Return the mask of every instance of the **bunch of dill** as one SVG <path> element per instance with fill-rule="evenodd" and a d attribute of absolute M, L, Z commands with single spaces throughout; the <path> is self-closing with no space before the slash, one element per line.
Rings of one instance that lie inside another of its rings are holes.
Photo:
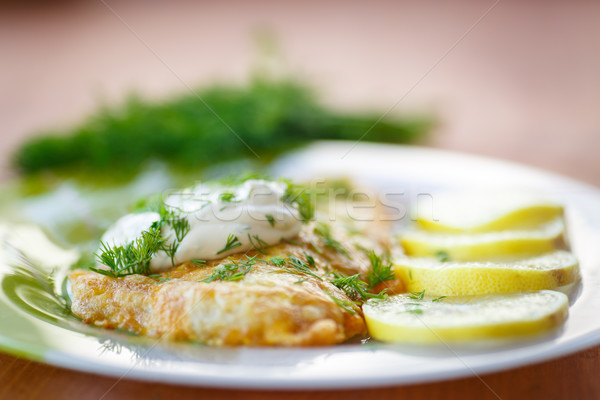
<path fill-rule="evenodd" d="M 287 80 L 278 81 L 257 78 L 245 87 L 212 86 L 195 93 L 183 94 L 162 102 L 149 102 L 133 95 L 119 108 L 103 108 L 79 125 L 69 130 L 43 133 L 23 144 L 14 155 L 14 166 L 23 173 L 28 174 L 42 171 L 83 169 L 96 172 L 136 172 L 147 160 L 162 160 L 175 167 L 196 168 L 241 157 L 257 157 L 267 159 L 280 152 L 316 139 L 356 140 L 368 132 L 363 140 L 398 143 L 411 142 L 423 135 L 431 126 L 431 120 L 426 118 L 379 120 L 382 115 L 332 112 L 317 101 L 312 90 L 304 85 Z"/>

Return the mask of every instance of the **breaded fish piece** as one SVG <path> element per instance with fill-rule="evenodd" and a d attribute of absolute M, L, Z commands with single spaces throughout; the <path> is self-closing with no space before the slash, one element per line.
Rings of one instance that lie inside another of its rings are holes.
<path fill-rule="evenodd" d="M 122 278 L 113 278 L 90 271 L 76 270 L 69 277 L 73 297 L 72 311 L 85 322 L 106 328 L 122 328 L 145 336 L 175 340 L 191 340 L 213 345 L 299 346 L 335 344 L 365 333 L 366 328 L 360 307 L 346 293 L 329 282 L 328 274 L 333 271 L 340 271 L 348 275 L 359 274 L 365 277 L 371 263 L 361 247 L 381 249 L 381 243 L 374 242 L 363 235 L 345 236 L 337 234 L 334 240 L 320 229 L 320 225 L 308 224 L 294 241 L 209 262 L 204 267 L 186 263 L 168 272 L 150 276 L 132 275 Z M 270 260 L 274 257 L 292 257 L 298 259 L 308 270 L 298 270 L 288 264 L 282 266 Z M 218 275 L 229 269 L 239 272 L 247 269 L 237 280 L 219 280 Z"/>

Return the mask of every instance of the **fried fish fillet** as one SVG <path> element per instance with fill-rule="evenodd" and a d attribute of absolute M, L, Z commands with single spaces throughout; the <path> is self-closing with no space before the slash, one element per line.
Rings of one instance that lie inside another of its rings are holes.
<path fill-rule="evenodd" d="M 316 234 L 317 226 L 310 224 L 304 228 L 295 240 L 266 248 L 260 252 L 255 250 L 223 259 L 209 262 L 204 267 L 186 263 L 168 272 L 152 276 L 132 275 L 122 278 L 112 278 L 92 271 L 76 270 L 69 277 L 72 294 L 72 311 L 85 322 L 106 328 L 122 328 L 145 336 L 175 340 L 192 340 L 214 345 L 307 346 L 340 343 L 354 336 L 364 334 L 366 328 L 360 307 L 342 290 L 332 284 L 327 277 L 333 271 L 340 271 L 348 275 L 358 274 L 365 277 L 370 265 L 363 248 L 382 248 L 383 244 L 364 235 L 344 236 L 343 242 Z M 237 280 L 210 279 L 230 266 L 249 264 L 248 272 Z M 269 261 L 273 257 L 295 257 L 311 267 L 308 273 L 287 266 L 281 267 Z"/>

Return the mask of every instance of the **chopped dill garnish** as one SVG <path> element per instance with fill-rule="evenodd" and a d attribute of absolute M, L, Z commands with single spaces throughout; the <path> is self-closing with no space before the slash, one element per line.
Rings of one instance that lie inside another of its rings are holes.
<path fill-rule="evenodd" d="M 269 259 L 269 262 L 277 266 L 281 266 L 285 265 L 285 258 L 281 256 L 277 256 Z"/>
<path fill-rule="evenodd" d="M 420 301 L 423 300 L 425 294 L 425 290 L 424 290 L 420 292 L 411 292 L 411 294 L 409 296 L 410 299 L 416 300 Z"/>
<path fill-rule="evenodd" d="M 236 196 L 237 195 L 233 192 L 229 191 L 224 191 L 226 192 L 221 193 L 220 198 L 221 201 L 226 202 L 240 202 L 240 200 L 235 200 Z"/>
<path fill-rule="evenodd" d="M 420 292 L 411 292 L 409 296 L 408 295 L 409 299 L 411 299 L 419 302 L 423 300 L 425 295 L 425 290 L 424 290 Z M 414 314 L 423 314 L 423 310 L 419 308 L 414 308 L 416 309 L 411 309 L 405 310 L 406 312 Z M 408 302 L 410 303 L 405 303 L 405 305 L 410 306 L 420 307 L 423 303 L 418 303 Z M 437 302 L 446 296 L 442 296 L 438 298 L 431 301 Z"/>
<path fill-rule="evenodd" d="M 312 271 L 316 268 L 312 266 L 312 265 L 296 256 L 289 254 L 283 265 L 280 266 L 283 271 L 294 274 L 302 274 L 309 275 L 319 280 L 323 280 L 323 278 Z M 272 257 L 271 261 L 274 259 Z"/>
<path fill-rule="evenodd" d="M 248 234 L 248 238 L 250 242 L 250 243 L 256 251 L 260 253 L 265 255 L 267 254 L 266 249 L 266 248 L 270 245 L 258 237 L 258 235 L 252 235 Z"/>
<path fill-rule="evenodd" d="M 383 257 L 376 255 L 374 250 L 367 254 L 370 261 L 371 267 L 367 274 L 367 278 L 368 286 L 371 289 L 383 282 L 388 281 L 394 280 L 395 278 L 391 263 L 384 263 Z"/>
<path fill-rule="evenodd" d="M 265 217 L 269 223 L 271 227 L 274 227 L 276 222 L 274 216 L 270 214 L 265 214 Z"/>
<path fill-rule="evenodd" d="M 233 235 L 234 234 L 229 234 L 224 248 L 217 252 L 216 254 L 221 254 L 228 251 L 233 249 L 242 245 L 237 236 Z"/>
<path fill-rule="evenodd" d="M 347 276 L 338 272 L 333 272 L 330 281 L 333 285 L 344 291 L 350 298 L 359 301 L 364 301 L 370 298 L 382 299 L 388 297 L 384 292 L 377 294 L 369 293 L 367 283 L 361 280 L 359 273 L 351 276 Z"/>
<path fill-rule="evenodd" d="M 316 263 L 313 256 L 305 252 L 303 252 L 304 255 L 308 263 L 312 268 L 316 268 Z"/>
<path fill-rule="evenodd" d="M 334 296 L 330 293 L 329 292 L 324 290 L 324 291 L 331 299 L 334 303 L 345 311 L 352 315 L 356 315 L 356 311 L 352 308 L 356 306 L 355 302 L 342 300 Z"/>
<path fill-rule="evenodd" d="M 294 284 L 301 284 L 307 281 L 309 279 L 307 278 L 302 278 L 294 282 Z"/>
<path fill-rule="evenodd" d="M 164 278 L 159 278 L 158 283 L 162 283 L 167 282 L 171 280 L 171 276 L 170 274 L 166 274 L 168 275 Z"/>
<path fill-rule="evenodd" d="M 432 302 L 439 302 L 448 296 L 441 296 L 439 297 L 438 297 L 434 299 L 432 299 Z"/>
<path fill-rule="evenodd" d="M 314 200 L 308 188 L 301 185 L 295 184 L 288 180 L 281 180 L 286 186 L 285 192 L 281 199 L 285 203 L 291 205 L 295 205 L 302 220 L 304 222 L 312 220 L 314 216 L 315 208 Z"/>
<path fill-rule="evenodd" d="M 191 262 L 190 263 L 195 265 L 196 266 L 200 267 L 201 266 L 205 266 L 206 264 L 206 260 L 197 259 L 193 259 L 189 261 Z"/>
<path fill-rule="evenodd" d="M 164 252 L 170 259 L 172 266 L 176 266 L 176 255 L 182 242 L 191 229 L 190 222 L 184 215 L 184 211 L 164 205 L 164 200 L 161 205 L 155 200 L 141 205 L 145 209 L 150 208 L 159 214 L 158 220 L 131 242 L 116 246 L 105 243 L 100 243 L 100 248 L 96 256 L 99 262 L 109 268 L 91 268 L 93 271 L 116 278 L 134 274 L 150 275 L 150 262 L 157 253 Z M 294 184 L 289 181 L 282 181 L 285 186 L 285 192 L 281 200 L 297 209 L 302 219 L 306 221 L 312 218 L 314 210 L 309 193 L 304 187 Z M 219 255 L 232 250 L 243 245 L 235 234 L 229 234 L 224 247 L 215 254 Z M 255 250 L 263 254 L 267 254 L 266 248 L 270 245 L 256 235 L 247 234 L 249 241 Z M 225 202 L 237 202 L 234 191 L 223 191 L 219 197 Z M 302 265 L 298 261 L 290 259 L 288 268 L 298 271 L 303 271 Z M 265 216 L 271 225 L 275 225 L 275 218 L 269 214 Z M 307 257 L 310 266 L 304 270 L 309 271 L 314 265 L 314 259 Z M 193 264 L 205 264 L 191 260 Z M 300 245 L 300 243 L 289 241 L 287 242 Z M 334 244 L 339 243 L 328 241 Z"/>
<path fill-rule="evenodd" d="M 320 222 L 316 224 L 314 229 L 314 233 L 318 235 L 321 239 L 325 247 L 344 255 L 347 257 L 350 257 L 349 253 L 343 246 L 340 242 L 333 238 L 331 232 L 331 228 L 325 223 Z"/>
<path fill-rule="evenodd" d="M 436 252 L 436 256 L 440 262 L 448 262 L 451 260 L 448 253 L 446 251 L 440 250 Z"/>
<path fill-rule="evenodd" d="M 233 261 L 232 259 L 230 263 L 223 264 L 213 270 L 210 276 L 199 281 L 202 282 L 212 282 L 217 280 L 226 281 L 237 281 L 243 279 L 247 273 L 249 273 L 252 267 L 256 262 L 255 257 L 247 257 L 246 261 L 241 262 Z"/>

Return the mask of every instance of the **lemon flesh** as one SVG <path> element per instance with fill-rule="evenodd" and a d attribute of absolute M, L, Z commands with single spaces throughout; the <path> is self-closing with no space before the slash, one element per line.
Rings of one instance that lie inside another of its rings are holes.
<path fill-rule="evenodd" d="M 562 293 L 553 291 L 540 291 L 531 293 L 484 296 L 471 296 L 449 297 L 435 301 L 431 298 L 415 300 L 413 295 L 399 295 L 390 297 L 384 300 L 370 300 L 362 306 L 370 336 L 382 341 L 422 344 L 471 341 L 481 339 L 511 338 L 538 334 L 550 331 L 564 322 L 568 313 L 568 297 Z"/>
<path fill-rule="evenodd" d="M 409 231 L 403 234 L 400 240 L 406 254 L 419 257 L 436 256 L 441 253 L 445 254 L 452 261 L 474 261 L 500 259 L 531 256 L 549 252 L 557 249 L 566 248 L 566 242 L 564 232 L 564 224 L 561 217 L 551 222 L 541 226 L 537 229 L 527 230 L 510 230 L 472 234 L 468 233 L 456 234 L 433 233 L 420 230 Z"/>
<path fill-rule="evenodd" d="M 432 232 L 446 233 L 489 232 L 505 230 L 532 229 L 556 219 L 564 216 L 564 209 L 562 205 L 552 200 L 541 197 L 539 195 L 515 192 L 517 193 L 485 193 L 443 194 L 433 197 L 431 207 L 418 209 L 415 219 L 418 226 L 425 230 Z"/>
<path fill-rule="evenodd" d="M 442 296 L 496 294 L 522 292 L 556 288 L 571 284 L 580 279 L 580 272 L 577 258 L 568 251 L 558 250 L 544 255 L 510 262 L 441 262 L 434 258 L 415 258 L 407 257 L 394 259 L 394 271 L 398 279 L 404 283 L 407 291 L 412 292 L 418 292 L 425 290 L 428 295 Z"/>

